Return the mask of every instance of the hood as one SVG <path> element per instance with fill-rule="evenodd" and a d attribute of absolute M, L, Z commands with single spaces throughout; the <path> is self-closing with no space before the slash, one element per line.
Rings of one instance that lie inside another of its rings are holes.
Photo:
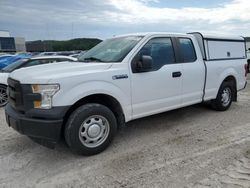
<path fill-rule="evenodd" d="M 58 80 L 58 79 L 81 74 L 86 74 L 90 73 L 101 72 L 104 70 L 109 69 L 112 65 L 112 63 L 94 63 L 72 62 L 59 62 L 61 63 L 56 63 L 41 65 L 34 66 L 32 67 L 22 68 L 15 71 L 10 74 L 10 77 L 16 80 L 18 80 L 22 83 L 27 84 L 32 84 L 36 83 L 39 84 L 43 84 L 50 83 L 50 81 Z"/>

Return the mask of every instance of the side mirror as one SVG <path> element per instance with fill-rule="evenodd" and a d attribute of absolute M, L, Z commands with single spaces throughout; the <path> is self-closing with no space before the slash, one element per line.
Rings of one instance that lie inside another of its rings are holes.
<path fill-rule="evenodd" d="M 139 61 L 137 62 L 136 67 L 137 72 L 147 72 L 151 70 L 152 69 L 153 61 L 152 57 L 151 56 L 147 56 L 143 55 Z"/>

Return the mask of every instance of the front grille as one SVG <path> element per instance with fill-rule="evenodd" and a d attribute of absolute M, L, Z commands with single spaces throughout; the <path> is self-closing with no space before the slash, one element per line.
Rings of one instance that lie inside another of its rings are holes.
<path fill-rule="evenodd" d="M 31 109 L 33 109 L 33 102 L 41 100 L 41 95 L 37 93 L 33 93 L 30 85 L 28 84 L 22 84 L 18 81 L 11 78 L 8 78 L 8 96 L 9 104 L 15 109 L 20 112 L 24 114 Z"/>
<path fill-rule="evenodd" d="M 8 98 L 10 105 L 14 108 L 19 109 L 23 107 L 24 103 L 23 104 L 22 88 L 20 82 L 11 78 L 8 78 Z"/>

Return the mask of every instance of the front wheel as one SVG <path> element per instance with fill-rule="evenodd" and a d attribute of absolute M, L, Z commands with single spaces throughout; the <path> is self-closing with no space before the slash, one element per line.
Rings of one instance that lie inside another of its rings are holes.
<path fill-rule="evenodd" d="M 72 150 L 80 154 L 85 155 L 93 155 L 101 152 L 108 147 L 112 140 L 116 132 L 117 128 L 116 118 L 111 110 L 105 106 L 100 104 L 90 103 L 92 104 L 87 104 L 80 107 L 73 112 L 70 116 L 66 124 L 64 133 L 66 142 Z"/>
<path fill-rule="evenodd" d="M 231 105 L 233 98 L 233 88 L 232 83 L 228 82 L 223 82 L 221 86 L 217 95 L 216 99 L 212 100 L 212 107 L 216 110 L 220 111 L 224 111 L 228 109 Z"/>
<path fill-rule="evenodd" d="M 1 107 L 5 106 L 8 102 L 7 91 L 7 86 L 4 85 L 0 85 L 0 107 Z"/>

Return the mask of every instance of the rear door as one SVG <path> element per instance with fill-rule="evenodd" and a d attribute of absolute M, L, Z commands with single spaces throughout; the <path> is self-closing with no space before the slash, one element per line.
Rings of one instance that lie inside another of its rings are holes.
<path fill-rule="evenodd" d="M 205 79 L 205 68 L 202 56 L 201 55 L 200 51 L 196 52 L 195 48 L 199 50 L 198 45 L 199 44 L 194 44 L 191 38 L 185 37 L 178 37 L 180 38 L 176 38 L 176 42 L 178 49 L 179 55 L 178 53 L 179 61 L 182 65 L 182 106 L 184 106 L 197 103 L 202 101 L 203 91 Z"/>

